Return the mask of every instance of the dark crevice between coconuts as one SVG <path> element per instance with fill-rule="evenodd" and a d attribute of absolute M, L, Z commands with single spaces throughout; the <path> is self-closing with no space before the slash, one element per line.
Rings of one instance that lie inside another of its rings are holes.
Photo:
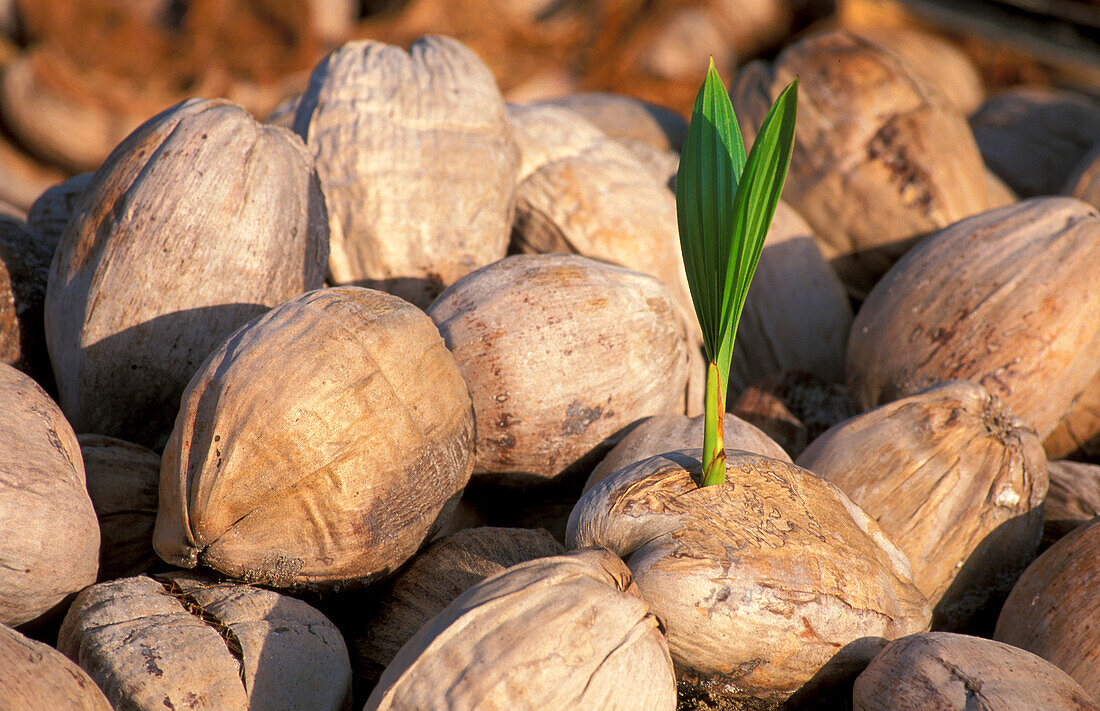
<path fill-rule="evenodd" d="M 177 600 L 186 611 L 199 619 L 218 633 L 226 647 L 237 663 L 239 677 L 247 692 L 247 687 L 243 655 L 243 649 L 240 640 L 231 627 L 222 621 L 215 615 L 201 605 L 191 594 L 187 592 L 175 581 L 169 578 L 154 576 L 155 580 L 161 585 L 168 594 Z"/>

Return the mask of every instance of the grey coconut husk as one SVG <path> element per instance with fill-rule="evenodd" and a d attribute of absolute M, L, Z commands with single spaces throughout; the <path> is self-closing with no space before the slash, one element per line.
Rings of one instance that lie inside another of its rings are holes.
<path fill-rule="evenodd" d="M 474 421 L 469 395 L 459 369 L 431 320 L 420 310 L 395 296 L 355 286 L 312 291 L 285 303 L 238 330 L 212 353 L 185 390 L 176 424 L 162 459 L 159 510 L 153 544 L 161 558 L 180 567 L 208 566 L 243 581 L 322 590 L 361 585 L 392 573 L 443 525 L 466 483 L 473 465 Z"/>
<path fill-rule="evenodd" d="M 894 711 L 898 709 L 933 709 L 945 711 L 1015 711 L 1023 709 L 1042 709 L 1046 711 L 1095 711 L 1098 707 L 1089 694 L 1061 670 L 1036 656 L 1020 649 L 988 639 L 944 632 L 932 632 L 909 636 L 890 643 L 855 681 L 853 699 L 853 711 Z"/>
<path fill-rule="evenodd" d="M 0 362 L 13 366 L 30 375 L 50 390 L 54 387 L 43 322 L 48 278 L 54 245 L 37 233 L 29 229 L 23 221 L 13 217 L 0 215 Z"/>
<path fill-rule="evenodd" d="M 544 530 L 494 527 L 479 527 L 460 531 L 434 542 L 415 557 L 389 582 L 382 596 L 378 613 L 368 620 L 358 621 L 355 630 L 350 633 L 357 675 L 365 677 L 373 686 L 404 644 L 410 640 L 422 626 L 468 589 L 507 568 L 526 561 L 565 553 L 564 547 Z"/>
<path fill-rule="evenodd" d="M 1073 530 L 1100 515 L 1100 465 L 1092 463 L 1060 460 L 1048 462 L 1049 486 L 1043 508 L 1044 528 L 1040 550 L 1045 550 Z"/>
<path fill-rule="evenodd" d="M 1043 530 L 1042 504 L 1047 492 L 1047 462 L 1037 436 L 982 387 L 966 381 L 953 381 L 866 412 L 821 434 L 797 459 L 797 463 L 835 485 L 875 520 L 907 556 L 913 568 L 913 581 L 933 607 L 933 628 L 938 630 L 988 632 L 997 606 L 1035 555 Z"/>
<path fill-rule="evenodd" d="M 315 68 L 298 108 L 293 127 L 314 153 L 327 200 L 332 239 L 329 269 L 333 283 L 365 286 L 392 292 L 424 308 L 448 285 L 464 275 L 505 256 L 513 215 L 513 193 L 519 157 L 507 125 L 503 100 L 491 72 L 475 54 L 455 39 L 431 36 L 414 41 L 409 50 L 372 41 L 351 41 L 329 55 Z"/>
<path fill-rule="evenodd" d="M 156 577 L 138 576 L 97 584 L 82 591 L 68 612 L 59 635 L 58 648 L 90 674 L 116 709 L 217 709 L 221 711 L 258 711 L 262 709 L 342 710 L 351 689 L 351 672 L 346 646 L 338 630 L 326 617 L 306 603 L 278 593 L 249 586 L 222 583 L 178 571 Z"/>
<path fill-rule="evenodd" d="M 541 711 L 545 709 L 671 711 L 676 707 L 675 681 L 667 643 L 658 620 L 632 586 L 630 572 L 620 559 L 603 549 L 591 549 L 520 563 L 468 589 L 431 620 L 398 652 L 364 707 L 364 711 L 408 709 L 457 711 L 506 708 L 518 711 Z"/>
<path fill-rule="evenodd" d="M 784 189 L 784 198 L 811 225 L 823 251 L 853 295 L 862 296 L 920 236 L 991 207 L 982 160 L 965 118 L 938 92 L 929 89 L 916 71 L 904 60 L 871 41 L 845 31 L 829 31 L 788 44 L 771 66 L 757 60 L 741 68 L 730 91 L 746 142 L 750 143 L 772 102 L 791 80 L 800 77 L 799 123 L 793 156 Z"/>
<path fill-rule="evenodd" d="M 0 541 L 0 624 L 16 626 L 35 619 L 96 579 L 100 538 L 95 513 L 85 487 L 85 472 L 76 437 L 57 406 L 32 379 L 11 367 L 0 363 L 0 530 L 5 532 Z"/>
<path fill-rule="evenodd" d="M 67 711 L 112 711 L 112 706 L 87 673 L 55 649 L 46 644 L 26 637 L 15 630 L 0 624 L 0 683 L 0 707 L 8 711 L 38 711 L 42 709 L 57 709 Z"/>
<path fill-rule="evenodd" d="M 912 582 L 908 561 L 879 527 L 834 486 L 791 464 L 755 454 L 728 450 L 728 477 L 723 485 L 700 487 L 695 479 L 701 470 L 700 449 L 686 449 L 643 460 L 605 479 L 584 495 L 569 520 L 567 546 L 603 545 L 626 559 L 643 596 L 666 626 L 682 694 L 706 693 L 731 705 L 738 700 L 779 703 L 810 683 L 825 689 L 862 668 L 884 640 L 927 629 L 931 610 Z"/>
<path fill-rule="evenodd" d="M 483 480 L 517 486 L 546 483 L 584 472 L 611 448 L 628 425 L 648 415 L 683 412 L 689 360 L 682 323 L 667 290 L 656 278 L 620 267 L 572 255 L 515 255 L 469 275 L 445 291 L 428 311 L 454 356 L 470 391 L 477 418 L 477 458 L 474 475 Z"/>
<path fill-rule="evenodd" d="M 959 378 L 976 382 L 1004 401 L 1008 408 L 1044 439 L 1084 392 L 1097 371 L 1096 351 L 1100 348 L 1100 291 L 1092 288 L 1100 263 L 1100 219 L 1093 208 L 1072 198 L 1037 198 L 977 215 L 929 236 L 890 271 L 871 293 L 855 319 L 848 346 L 848 386 L 858 410 L 865 410 L 921 391 L 936 383 Z"/>
<path fill-rule="evenodd" d="M 168 435 L 184 388 L 205 357 L 234 329 L 273 306 L 323 283 L 328 237 L 323 198 L 310 154 L 296 136 L 286 130 L 259 125 L 241 108 L 226 101 L 190 99 L 147 121 L 115 150 L 93 178 L 63 234 L 51 268 L 45 308 L 46 334 L 63 409 L 77 431 L 106 434 L 160 449 Z"/>

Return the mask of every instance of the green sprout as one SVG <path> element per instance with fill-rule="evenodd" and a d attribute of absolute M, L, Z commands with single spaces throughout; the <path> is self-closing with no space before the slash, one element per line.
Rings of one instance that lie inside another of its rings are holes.
<path fill-rule="evenodd" d="M 676 200 L 679 235 L 686 273 L 709 364 L 706 383 L 703 464 L 703 487 L 725 482 L 726 464 L 723 433 L 727 383 L 736 333 L 745 298 L 781 193 L 793 147 L 797 98 L 797 79 L 784 89 L 771 108 L 746 159 L 746 151 L 729 96 L 712 60 L 707 75 L 698 93 L 680 159 L 676 181 Z"/>

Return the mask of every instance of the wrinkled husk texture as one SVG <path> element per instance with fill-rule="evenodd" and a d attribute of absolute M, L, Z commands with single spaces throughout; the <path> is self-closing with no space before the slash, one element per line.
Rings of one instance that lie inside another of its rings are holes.
<path fill-rule="evenodd" d="M 15 626 L 34 619 L 96 579 L 100 537 L 95 512 L 85 487 L 85 472 L 76 436 L 58 408 L 32 379 L 11 367 L 0 363 L 0 532 L 0 624 Z"/>
<path fill-rule="evenodd" d="M 602 545 L 624 557 L 643 596 L 666 626 L 681 688 L 721 686 L 727 696 L 781 701 L 810 681 L 826 686 L 861 668 L 877 650 L 880 641 L 927 629 L 931 610 L 911 580 L 910 565 L 881 529 L 834 486 L 792 464 L 745 452 L 727 451 L 728 469 L 724 485 L 698 487 L 701 449 L 686 449 L 644 460 L 600 482 L 583 496 L 569 520 L 567 546 Z"/>
<path fill-rule="evenodd" d="M 245 582 L 327 588 L 372 580 L 389 574 L 412 555 L 443 524 L 469 477 L 473 461 L 474 419 L 465 383 L 432 322 L 422 311 L 395 296 L 356 286 L 313 291 L 283 304 L 237 331 L 212 354 L 188 387 L 162 462 L 159 509 L 153 546 L 165 561 L 188 568 L 202 563 Z"/>
<path fill-rule="evenodd" d="M 0 686 L 0 707 L 8 711 L 38 711 L 44 709 L 54 709 L 66 711 L 112 711 L 112 707 L 95 683 L 82 669 L 55 649 L 41 642 L 35 641 L 4 625 L 0 625 Z"/>
<path fill-rule="evenodd" d="M 364 710 L 410 709 L 450 711 L 491 710 L 541 711 L 545 709 L 671 711 L 676 707 L 675 681 L 668 647 L 657 618 L 633 588 L 629 569 L 615 556 L 603 549 L 589 549 L 518 564 L 469 589 L 433 618 L 400 650 L 366 703 Z"/>
<path fill-rule="evenodd" d="M 409 50 L 372 41 L 351 41 L 329 55 L 315 69 L 295 115 L 294 128 L 314 153 L 328 206 L 332 239 L 329 267 L 333 283 L 365 286 L 392 292 L 423 308 L 457 278 L 505 256 L 513 215 L 513 189 L 519 158 L 507 124 L 503 100 L 491 72 L 475 54 L 455 39 L 431 36 L 415 41 Z"/>
<path fill-rule="evenodd" d="M 206 356 L 237 327 L 287 299 L 322 285 L 328 244 L 324 204 L 311 156 L 298 138 L 286 130 L 259 125 L 241 108 L 226 101 L 192 99 L 177 105 L 146 122 L 120 145 L 93 177 L 61 237 L 50 273 L 45 306 L 46 333 L 62 407 L 76 431 L 105 434 L 160 449 L 169 435 L 183 389 Z"/>

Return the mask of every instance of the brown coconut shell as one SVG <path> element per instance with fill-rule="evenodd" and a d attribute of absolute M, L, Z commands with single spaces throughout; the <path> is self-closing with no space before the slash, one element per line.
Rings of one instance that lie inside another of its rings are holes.
<path fill-rule="evenodd" d="M 727 476 L 725 484 L 700 488 L 696 480 L 701 470 L 700 449 L 686 449 L 643 460 L 605 479 L 585 494 L 571 515 L 566 543 L 571 546 L 603 545 L 626 560 L 645 599 L 666 626 L 682 694 L 702 689 L 725 696 L 727 705 L 743 698 L 780 702 L 811 681 L 826 686 L 862 667 L 877 650 L 875 638 L 890 639 L 927 628 L 931 611 L 912 581 L 908 561 L 880 528 L 835 487 L 797 466 L 756 454 L 727 450 Z"/>
<path fill-rule="evenodd" d="M 797 463 L 834 484 L 876 521 L 911 561 L 914 582 L 933 607 L 933 628 L 952 631 L 975 629 L 1008 592 L 1035 555 L 1043 529 L 1042 503 L 1047 491 L 1046 459 L 1036 435 L 981 386 L 956 380 L 872 410 L 836 426 L 816 439 L 798 458 Z"/>
<path fill-rule="evenodd" d="M 114 151 L 92 180 L 64 232 L 52 266 L 46 300 L 46 330 L 62 407 L 77 431 L 107 434 L 155 448 L 161 448 L 171 428 L 184 387 L 207 355 L 236 328 L 275 305 L 323 283 L 328 237 L 323 198 L 309 152 L 291 132 L 258 124 L 242 109 L 225 101 L 188 100 L 149 120 Z"/>
<path fill-rule="evenodd" d="M 800 78 L 799 118 L 793 155 L 784 190 L 784 198 L 811 225 L 824 253 L 852 293 L 861 297 L 919 236 L 991 207 L 981 157 L 965 119 L 936 91 L 930 90 L 908 62 L 867 39 L 845 31 L 832 31 L 811 36 L 786 46 L 771 66 L 758 61 L 748 64 L 737 75 L 730 93 L 747 143 L 751 141 L 774 99 L 796 76 Z"/>
<path fill-rule="evenodd" d="M 37 233 L 29 229 L 23 221 L 13 217 L 0 215 L 0 362 L 13 366 L 29 374 L 46 387 L 52 388 L 53 383 L 43 324 L 47 282 L 54 245 Z"/>
<path fill-rule="evenodd" d="M 94 510 L 85 487 L 85 472 L 76 437 L 57 406 L 32 379 L 11 367 L 0 363 L 0 529 L 6 533 L 0 538 L 0 603 L 0 624 L 16 626 L 39 617 L 70 595 L 95 581 L 100 538 Z"/>
<path fill-rule="evenodd" d="M 409 50 L 372 41 L 352 41 L 330 54 L 315 68 L 293 124 L 315 155 L 328 206 L 331 234 L 330 275 L 334 283 L 360 285 L 392 292 L 424 308 L 448 285 L 464 275 L 505 256 L 513 214 L 513 193 L 518 154 L 508 129 L 503 101 L 492 74 L 479 57 L 455 39 L 435 35 L 415 41 Z"/>
<path fill-rule="evenodd" d="M 392 579 L 382 597 L 379 612 L 372 619 L 360 621 L 352 642 L 356 672 L 367 679 L 373 686 L 404 644 L 410 640 L 422 626 L 466 590 L 509 567 L 530 560 L 563 554 L 565 548 L 544 530 L 489 527 L 465 529 L 436 541 L 420 553 Z"/>
<path fill-rule="evenodd" d="M 855 319 L 848 346 L 848 385 L 857 408 L 863 410 L 919 392 L 934 384 L 954 379 L 972 380 L 1003 400 L 1009 409 L 1045 439 L 1098 372 L 1095 354 L 1100 346 L 1100 291 L 1091 287 L 1100 265 L 1100 218 L 1092 207 L 1071 198 L 1036 198 L 969 218 L 929 236 L 888 274 L 871 293 Z"/>
<path fill-rule="evenodd" d="M 853 711 L 893 711 L 897 709 L 933 709 L 945 711 L 1015 711 L 1019 709 L 1042 709 L 1052 711 L 1094 711 L 1099 707 L 1084 689 L 1058 668 L 1023 650 L 992 640 L 945 632 L 932 632 L 913 635 L 894 641 L 884 648 L 854 683 Z"/>
<path fill-rule="evenodd" d="M 1100 515 L 1100 465 L 1066 460 L 1048 462 L 1049 486 L 1043 508 L 1044 526 L 1040 550 L 1045 550 L 1073 530 Z"/>
<path fill-rule="evenodd" d="M 35 641 L 4 625 L 0 625 L 0 686 L 0 706 L 7 711 L 36 711 L 40 709 L 63 709 L 67 711 L 112 711 L 112 706 L 87 673 L 57 650 L 41 642 Z"/>
<path fill-rule="evenodd" d="M 325 616 L 304 602 L 278 593 L 249 586 L 220 583 L 179 572 L 155 577 L 137 576 L 93 585 L 79 595 L 66 616 L 59 635 L 58 648 L 90 674 L 116 708 L 141 709 L 166 708 L 222 709 L 228 711 L 283 708 L 342 709 L 352 687 L 347 648 L 338 630 Z"/>
<path fill-rule="evenodd" d="M 586 470 L 613 446 L 622 429 L 648 415 L 683 412 L 689 360 L 682 326 L 669 293 L 655 277 L 573 255 L 516 255 L 471 274 L 446 290 L 428 311 L 456 360 L 470 391 L 477 418 L 477 460 L 474 473 L 484 480 L 517 485 L 544 483 Z"/>
<path fill-rule="evenodd" d="M 160 562 L 151 544 L 158 506 L 158 484 L 162 457 L 145 447 L 103 435 L 85 434 L 77 437 L 85 467 L 87 488 L 98 520 L 101 536 L 99 571 L 97 578 L 99 582 L 137 575 L 148 571 Z"/>
<path fill-rule="evenodd" d="M 163 457 L 154 547 L 164 560 L 184 568 L 202 564 L 247 582 L 326 589 L 365 583 L 392 573 L 442 526 L 469 477 L 473 462 L 474 418 L 465 382 L 431 320 L 421 310 L 394 296 L 355 286 L 313 291 L 285 303 L 238 330 L 211 354 L 183 394 L 179 416 Z"/>
<path fill-rule="evenodd" d="M 39 194 L 28 210 L 26 220 L 28 228 L 35 232 L 51 246 L 51 257 L 72 215 L 76 210 L 78 201 L 92 181 L 95 173 L 82 173 L 50 187 Z"/>
<path fill-rule="evenodd" d="M 365 705 L 364 710 L 409 709 L 457 711 L 506 708 L 527 711 L 547 709 L 671 710 L 676 707 L 675 679 L 667 645 L 658 620 L 632 586 L 630 570 L 607 550 L 592 549 L 520 563 L 468 589 L 418 631 L 399 651 Z"/>

